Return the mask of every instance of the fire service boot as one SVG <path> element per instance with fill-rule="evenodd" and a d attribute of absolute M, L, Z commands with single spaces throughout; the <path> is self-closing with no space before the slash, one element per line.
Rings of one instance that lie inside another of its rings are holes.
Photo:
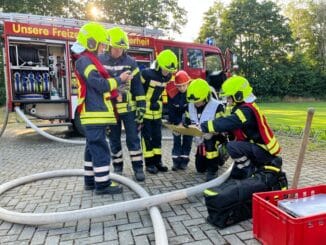
<path fill-rule="evenodd" d="M 172 158 L 173 162 L 172 170 L 175 171 L 177 171 L 179 168 L 181 162 L 179 157 L 175 157 L 177 158 Z"/>
<path fill-rule="evenodd" d="M 158 170 L 158 171 L 162 172 L 166 172 L 168 171 L 168 167 L 162 164 L 161 157 L 161 155 L 155 155 L 154 157 L 155 161 L 155 165 Z"/>
<path fill-rule="evenodd" d="M 218 167 L 218 163 L 216 158 L 214 159 L 206 160 L 208 165 L 207 164 L 207 168 L 206 181 L 209 181 L 217 177 Z"/>
<path fill-rule="evenodd" d="M 122 187 L 118 185 L 118 183 L 111 181 L 110 185 L 106 187 L 99 189 L 95 189 L 95 193 L 96 195 L 109 194 L 119 194 L 123 192 L 123 188 Z"/>
<path fill-rule="evenodd" d="M 139 166 L 133 165 L 134 175 L 136 180 L 139 181 L 144 181 L 145 179 L 144 171 L 143 170 L 143 166 L 141 165 Z"/>
<path fill-rule="evenodd" d="M 153 162 L 154 158 L 155 157 L 148 157 L 150 158 L 145 158 L 146 171 L 152 174 L 156 174 L 158 173 L 158 169 L 157 168 L 154 164 Z"/>
<path fill-rule="evenodd" d="M 189 158 L 187 157 L 181 157 L 180 160 L 180 164 L 178 168 L 181 170 L 186 170 L 189 162 Z"/>
<path fill-rule="evenodd" d="M 123 163 L 113 163 L 114 171 L 113 172 L 119 175 L 122 175 L 123 169 Z"/>

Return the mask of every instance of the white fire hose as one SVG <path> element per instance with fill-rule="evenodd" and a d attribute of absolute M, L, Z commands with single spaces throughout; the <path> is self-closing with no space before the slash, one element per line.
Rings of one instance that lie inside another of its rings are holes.
<path fill-rule="evenodd" d="M 81 145 L 85 145 L 87 141 L 83 140 L 71 140 L 65 139 L 58 137 L 52 135 L 44 131 L 39 128 L 29 120 L 19 107 L 15 107 L 15 110 L 18 115 L 33 129 L 38 133 L 43 136 L 51 140 L 56 141 L 62 143 L 76 144 Z M 173 138 L 171 137 L 164 137 L 161 139 L 166 140 L 170 140 Z"/>
<path fill-rule="evenodd" d="M 215 179 L 196 186 L 170 192 L 149 196 L 147 192 L 135 182 L 125 177 L 114 174 L 110 174 L 111 179 L 129 187 L 143 197 L 133 200 L 110 204 L 102 206 L 70 211 L 47 213 L 23 213 L 10 211 L 0 207 L 0 219 L 4 220 L 8 222 L 23 224 L 36 225 L 48 224 L 60 222 L 64 222 L 101 217 L 114 214 L 121 212 L 127 212 L 140 210 L 149 207 L 152 220 L 153 220 L 154 231 L 157 244 L 168 244 L 164 224 L 159 214 L 159 210 L 153 206 L 155 206 L 163 203 L 184 199 L 196 194 L 202 193 L 205 189 L 220 185 L 229 177 L 233 166 L 233 163 L 222 175 Z M 20 185 L 38 180 L 56 177 L 75 176 L 84 176 L 84 170 L 80 169 L 68 169 L 66 170 L 59 170 L 41 173 L 36 174 L 19 178 L 9 182 L 0 185 L 0 195 L 6 191 Z"/>

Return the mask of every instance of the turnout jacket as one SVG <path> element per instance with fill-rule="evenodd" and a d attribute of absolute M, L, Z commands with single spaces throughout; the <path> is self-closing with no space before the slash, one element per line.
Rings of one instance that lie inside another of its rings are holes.
<path fill-rule="evenodd" d="M 73 56 L 75 72 L 78 79 L 78 110 L 80 114 L 81 123 L 84 125 L 97 125 L 114 124 L 116 121 L 114 110 L 111 100 L 112 92 L 118 87 L 121 82 L 119 78 L 116 79 L 110 78 L 96 56 L 92 53 L 88 51 L 85 51 L 80 54 L 74 54 Z"/>
<path fill-rule="evenodd" d="M 120 74 L 126 71 L 130 71 L 134 78 L 125 85 L 119 92 L 118 96 L 115 100 L 115 104 L 118 114 L 122 114 L 142 108 L 145 110 L 145 103 L 146 105 L 145 97 L 145 93 L 141 81 L 140 72 L 136 62 L 134 59 L 125 53 L 117 59 L 113 58 L 109 53 L 99 55 L 99 59 L 106 69 L 112 78 L 113 77 L 118 78 Z"/>
<path fill-rule="evenodd" d="M 177 125 L 181 123 L 182 122 L 182 118 L 185 112 L 187 111 L 188 107 L 188 103 L 186 99 L 186 92 L 184 93 L 178 92 L 178 93 L 173 96 L 173 98 L 168 92 L 168 114 L 169 122 L 175 125 Z"/>
<path fill-rule="evenodd" d="M 161 119 L 162 117 L 162 94 L 167 84 L 171 79 L 173 75 L 169 74 L 168 76 L 163 76 L 160 69 L 158 69 L 158 70 L 149 68 L 142 71 L 142 81 L 144 88 L 146 96 L 146 110 L 144 116 L 145 119 L 149 119 L 152 120 L 157 119 Z"/>
<path fill-rule="evenodd" d="M 259 108 L 256 103 L 240 103 L 232 108 L 231 115 L 202 123 L 201 126 L 203 132 L 232 132 L 236 138 L 236 140 L 243 141 L 247 141 L 252 142 L 257 144 L 267 151 L 272 155 L 276 155 L 280 152 L 281 148 L 272 131 L 267 123 L 265 116 L 260 112 Z"/>

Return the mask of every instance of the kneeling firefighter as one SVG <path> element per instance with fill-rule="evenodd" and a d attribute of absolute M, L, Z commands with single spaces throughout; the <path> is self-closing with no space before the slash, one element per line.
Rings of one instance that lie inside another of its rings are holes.
<path fill-rule="evenodd" d="M 227 150 L 230 156 L 234 161 L 234 167 L 228 180 L 218 187 L 205 190 L 205 200 L 209 215 L 207 221 L 220 227 L 224 227 L 249 218 L 252 216 L 251 209 L 251 202 L 252 194 L 256 192 L 287 189 L 287 181 L 285 173 L 281 171 L 282 160 L 278 155 L 281 149 L 279 144 L 272 131 L 268 125 L 266 119 L 255 102 L 256 98 L 252 92 L 252 88 L 249 83 L 244 77 L 238 76 L 234 76 L 224 81 L 220 95 L 228 98 L 227 102 L 233 106 L 231 115 L 202 123 L 201 128 L 203 132 L 232 132 L 236 139 L 227 143 Z"/>
<path fill-rule="evenodd" d="M 224 107 L 223 103 L 212 96 L 213 90 L 205 80 L 199 78 L 192 81 L 187 90 L 188 111 L 184 120 L 183 125 L 187 128 L 190 124 L 198 126 L 206 121 L 218 118 L 224 115 Z M 228 139 L 222 134 L 214 134 L 208 133 L 201 137 L 195 137 L 195 142 L 197 146 L 196 158 L 195 163 L 197 172 L 203 172 L 207 171 L 206 177 L 206 181 L 210 181 L 217 176 L 218 166 L 222 166 L 227 158 L 227 155 L 222 152 L 223 145 Z"/>

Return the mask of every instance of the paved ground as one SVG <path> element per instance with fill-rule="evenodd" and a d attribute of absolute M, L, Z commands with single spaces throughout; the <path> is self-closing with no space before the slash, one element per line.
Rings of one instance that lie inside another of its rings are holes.
<path fill-rule="evenodd" d="M 0 244 L 137 244 L 142 245 L 155 243 L 152 225 L 149 214 L 146 209 L 135 212 L 122 213 L 94 219 L 82 220 L 71 222 L 37 226 L 13 224 L 0 220 Z M 24 124 L 12 120 L 0 141 L 0 180 L 1 184 L 19 177 L 52 170 L 61 169 L 81 168 L 83 160 L 83 146 L 77 146 L 53 142 L 38 135 L 30 129 L 25 129 Z M 0 198 L 0 206 L 9 210 L 38 213 L 64 211 L 92 207 L 137 198 L 126 186 L 123 194 L 113 196 L 96 196 L 90 191 L 83 191 L 83 177 L 66 177 L 39 181 L 17 187 L 4 193 Z M 202 195 L 198 195 L 187 199 L 160 205 L 160 209 L 167 229 L 169 244 L 260 244 L 253 237 L 251 219 L 225 229 L 219 229 L 205 222 L 207 213 Z M 155 176 L 147 174 L 145 182 L 140 184 L 151 194 L 162 193 L 195 185 L 204 181 L 204 175 L 196 174 L 194 167 L 194 159 L 192 159 L 189 167 L 186 171 L 161 173 Z M 326 146 L 311 144 L 306 155 L 299 186 L 304 186 L 325 183 L 326 175 L 325 167 L 326 157 Z M 283 151 L 284 166 L 290 180 L 292 180 L 301 140 L 294 138 L 279 136 Z M 163 141 L 164 161 L 171 167 L 170 153 L 171 149 L 171 141 Z M 68 137 L 65 129 L 48 129 L 47 131 L 61 137 Z M 132 177 L 129 159 L 127 161 L 128 168 L 123 175 Z"/>

